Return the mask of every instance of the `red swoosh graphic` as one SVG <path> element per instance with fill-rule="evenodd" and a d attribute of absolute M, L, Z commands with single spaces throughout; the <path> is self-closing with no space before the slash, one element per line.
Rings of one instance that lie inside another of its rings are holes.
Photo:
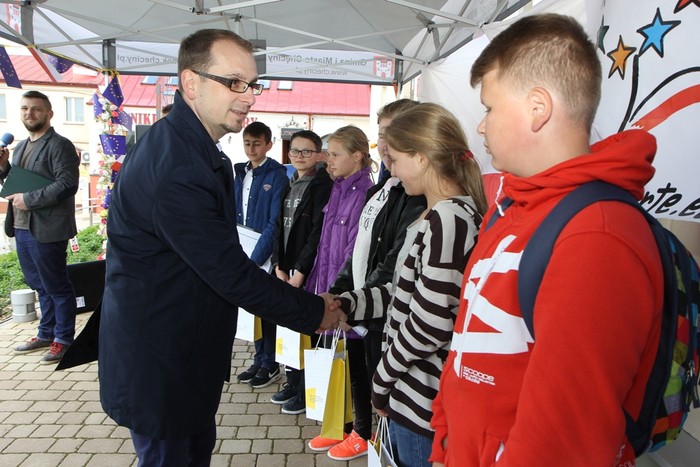
<path fill-rule="evenodd" d="M 681 91 L 672 96 L 637 121 L 632 125 L 648 131 L 663 122 L 670 116 L 680 110 L 693 104 L 700 103 L 700 84 L 692 86 Z"/>

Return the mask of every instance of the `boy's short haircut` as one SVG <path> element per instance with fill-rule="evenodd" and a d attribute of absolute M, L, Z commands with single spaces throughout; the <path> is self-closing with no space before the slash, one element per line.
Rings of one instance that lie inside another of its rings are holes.
<path fill-rule="evenodd" d="M 489 71 L 496 70 L 498 78 L 522 89 L 528 90 L 536 86 L 541 86 L 555 92 L 565 103 L 569 117 L 590 129 L 600 100 L 602 71 L 595 47 L 580 24 L 574 18 L 556 14 L 542 14 L 523 17 L 494 38 L 477 59 L 471 69 L 471 84 L 474 88 Z"/>
<path fill-rule="evenodd" d="M 314 132 L 310 130 L 302 130 L 292 134 L 290 140 L 290 145 L 294 139 L 299 138 L 303 138 L 312 141 L 315 146 L 317 152 L 321 152 L 323 144 L 322 139 Z"/>
<path fill-rule="evenodd" d="M 261 122 L 257 121 L 246 126 L 243 130 L 243 137 L 249 136 L 254 138 L 258 138 L 263 137 L 266 144 L 271 142 L 272 138 L 272 134 L 271 129 L 267 125 Z"/>

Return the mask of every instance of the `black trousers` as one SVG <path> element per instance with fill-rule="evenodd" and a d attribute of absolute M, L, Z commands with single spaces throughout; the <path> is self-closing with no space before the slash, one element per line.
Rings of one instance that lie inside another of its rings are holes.
<path fill-rule="evenodd" d="M 216 422 L 212 418 L 210 427 L 202 433 L 188 438 L 166 439 L 156 439 L 141 435 L 131 431 L 132 440 L 138 459 L 138 467 L 209 467 L 216 439 Z"/>

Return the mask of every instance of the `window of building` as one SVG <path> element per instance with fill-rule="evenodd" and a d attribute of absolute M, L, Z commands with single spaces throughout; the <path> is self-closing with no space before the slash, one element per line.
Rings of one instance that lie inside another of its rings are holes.
<path fill-rule="evenodd" d="M 147 77 L 146 75 L 142 81 L 142 84 L 153 85 L 155 85 L 157 82 L 159 77 L 157 76 L 152 76 L 148 75 Z"/>
<path fill-rule="evenodd" d="M 69 123 L 84 123 L 84 108 L 85 106 L 84 99 L 79 97 L 65 97 L 66 105 L 66 116 L 65 121 Z"/>
<path fill-rule="evenodd" d="M 257 82 L 263 85 L 264 89 L 270 89 L 270 80 L 264 79 L 261 79 L 257 80 Z"/>
<path fill-rule="evenodd" d="M 6 97 L 4 94 L 0 94 L 0 120 L 7 120 L 6 101 Z"/>
<path fill-rule="evenodd" d="M 280 90 L 292 90 L 293 88 L 293 82 L 291 81 L 286 81 L 282 80 L 284 81 L 279 81 L 278 84 L 277 89 Z"/>

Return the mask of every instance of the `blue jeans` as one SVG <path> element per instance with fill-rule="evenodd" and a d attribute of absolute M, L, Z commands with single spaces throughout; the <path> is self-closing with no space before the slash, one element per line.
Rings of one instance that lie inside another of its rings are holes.
<path fill-rule="evenodd" d="M 44 243 L 37 242 L 27 229 L 14 229 L 19 262 L 27 284 L 38 293 L 41 310 L 41 315 L 37 338 L 69 345 L 73 343 L 75 331 L 76 305 L 76 299 L 74 289 L 68 278 L 66 263 L 66 255 L 67 241 Z"/>
<path fill-rule="evenodd" d="M 211 425 L 203 433 L 187 438 L 165 439 L 156 439 L 141 435 L 130 430 L 132 440 L 138 459 L 138 467 L 209 467 L 216 439 L 216 425 L 213 419 Z"/>
<path fill-rule="evenodd" d="M 262 338 L 255 341 L 254 344 L 255 351 L 254 358 L 254 366 L 261 367 L 271 370 L 280 367 L 275 360 L 276 348 L 276 324 L 261 318 Z"/>
<path fill-rule="evenodd" d="M 430 467 L 431 463 L 428 460 L 430 456 L 432 448 L 432 439 L 416 433 L 394 421 L 390 420 L 389 427 L 392 446 L 395 462 L 400 467 Z"/>

